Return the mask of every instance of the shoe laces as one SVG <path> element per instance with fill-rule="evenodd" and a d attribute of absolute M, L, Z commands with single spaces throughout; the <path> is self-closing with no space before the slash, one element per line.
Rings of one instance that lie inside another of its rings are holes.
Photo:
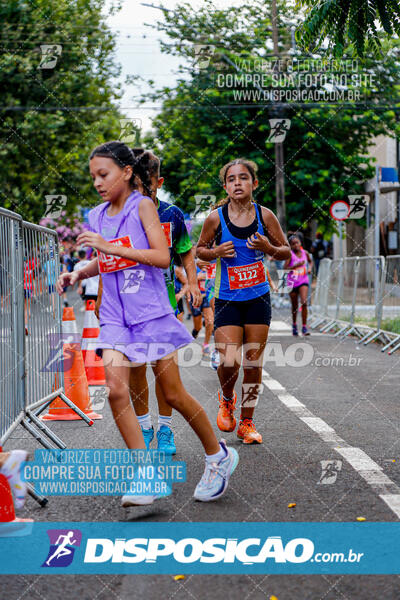
<path fill-rule="evenodd" d="M 205 487 L 209 484 L 217 477 L 218 473 L 218 463 L 214 462 L 210 462 L 206 461 L 206 467 L 200 482 L 201 487 Z"/>
<path fill-rule="evenodd" d="M 235 408 L 236 400 L 235 396 L 230 400 L 225 400 L 225 399 L 221 393 L 220 398 L 219 407 L 226 410 L 227 411 L 233 411 Z"/>
<path fill-rule="evenodd" d="M 254 423 L 253 419 L 247 418 L 246 418 L 241 421 L 240 426 L 246 429 L 248 433 L 249 432 L 256 432 L 255 424 Z"/>
<path fill-rule="evenodd" d="M 172 431 L 161 431 L 160 429 L 159 433 L 158 438 L 159 436 L 159 440 L 161 440 L 169 442 L 171 439 L 171 435 Z"/>

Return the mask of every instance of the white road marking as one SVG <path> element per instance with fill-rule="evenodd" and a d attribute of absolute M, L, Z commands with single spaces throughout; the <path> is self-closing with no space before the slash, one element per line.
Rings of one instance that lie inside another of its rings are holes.
<path fill-rule="evenodd" d="M 291 331 L 291 327 L 285 322 L 284 321 L 272 320 L 270 326 L 269 332 L 282 331 Z"/>
<path fill-rule="evenodd" d="M 400 520 L 400 487 L 395 483 L 384 473 L 382 468 L 360 448 L 352 447 L 343 439 L 326 422 L 309 411 L 306 406 L 284 388 L 278 381 L 274 379 L 263 368 L 262 373 L 262 381 L 286 407 L 311 429 L 334 450 L 341 455 L 387 505 Z"/>

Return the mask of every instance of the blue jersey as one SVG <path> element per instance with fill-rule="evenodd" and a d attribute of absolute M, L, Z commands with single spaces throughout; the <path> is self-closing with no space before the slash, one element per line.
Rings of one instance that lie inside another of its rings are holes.
<path fill-rule="evenodd" d="M 158 213 L 162 227 L 164 231 L 170 251 L 171 262 L 169 267 L 164 270 L 164 274 L 170 301 L 173 308 L 175 309 L 177 305 L 175 297 L 175 288 L 174 265 L 176 259 L 176 255 L 185 254 L 193 247 L 186 228 L 183 212 L 176 206 L 163 201 L 158 201 Z"/>
<path fill-rule="evenodd" d="M 258 250 L 251 249 L 246 246 L 247 239 L 241 239 L 233 235 L 229 229 L 223 214 L 223 210 L 221 206 L 218 210 L 221 226 L 221 233 L 220 244 L 225 242 L 232 241 L 235 248 L 235 257 L 229 258 L 218 258 L 217 262 L 215 282 L 215 297 L 225 300 L 238 301 L 243 301 L 253 299 L 266 294 L 269 290 L 269 284 L 263 260 L 264 258 L 264 253 Z M 258 206 L 254 204 L 258 225 L 257 230 L 262 236 L 264 233 L 263 226 L 260 215 Z"/>

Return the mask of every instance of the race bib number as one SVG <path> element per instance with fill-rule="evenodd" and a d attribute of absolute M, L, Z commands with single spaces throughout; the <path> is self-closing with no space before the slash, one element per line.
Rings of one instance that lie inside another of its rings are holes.
<path fill-rule="evenodd" d="M 295 268 L 294 271 L 294 276 L 295 278 L 299 278 L 307 274 L 307 270 L 305 266 L 300 266 L 302 267 Z"/>
<path fill-rule="evenodd" d="M 99 264 L 99 270 L 101 274 L 114 272 L 129 268 L 137 265 L 138 263 L 134 261 L 121 257 L 113 255 L 106 254 L 102 252 L 99 252 L 98 260 Z M 111 240 L 108 242 L 115 245 L 124 247 L 133 248 L 130 236 L 128 235 L 122 237 Z"/>
<path fill-rule="evenodd" d="M 166 237 L 167 243 L 169 248 L 172 248 L 172 223 L 170 222 L 164 222 L 166 223 L 161 223 L 161 225 L 164 231 L 164 233 Z"/>
<path fill-rule="evenodd" d="M 215 279 L 216 273 L 216 263 L 211 263 L 207 268 L 207 279 Z"/>
<path fill-rule="evenodd" d="M 248 265 L 228 267 L 228 274 L 229 286 L 231 290 L 236 290 L 251 287 L 266 282 L 266 274 L 264 265 L 262 261 L 258 261 L 258 262 Z"/>

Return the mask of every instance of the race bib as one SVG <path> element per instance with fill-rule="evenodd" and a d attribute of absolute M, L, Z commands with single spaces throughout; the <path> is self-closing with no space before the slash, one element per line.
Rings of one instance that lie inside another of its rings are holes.
<path fill-rule="evenodd" d="M 109 255 L 99 251 L 98 261 L 100 274 L 109 273 L 118 271 L 132 267 L 137 265 L 138 263 L 134 261 L 121 257 L 113 255 Z M 124 247 L 133 248 L 130 236 L 128 235 L 122 237 L 111 240 L 108 242 L 115 245 Z"/>
<path fill-rule="evenodd" d="M 216 263 L 211 263 L 207 268 L 207 279 L 215 279 L 216 273 Z"/>
<path fill-rule="evenodd" d="M 205 280 L 203 279 L 199 280 L 198 281 L 198 286 L 200 290 L 204 295 L 205 293 Z"/>
<path fill-rule="evenodd" d="M 170 222 L 164 222 L 166 223 L 161 223 L 161 225 L 164 231 L 164 233 L 166 237 L 167 243 L 169 248 L 172 248 L 172 223 Z"/>
<path fill-rule="evenodd" d="M 228 277 L 230 290 L 236 290 L 251 287 L 266 282 L 266 274 L 264 265 L 262 261 L 258 261 L 258 262 L 248 265 L 228 267 Z"/>
<path fill-rule="evenodd" d="M 305 266 L 300 266 L 302 267 L 295 268 L 294 271 L 294 276 L 295 278 L 299 278 L 307 274 L 307 270 Z"/>

